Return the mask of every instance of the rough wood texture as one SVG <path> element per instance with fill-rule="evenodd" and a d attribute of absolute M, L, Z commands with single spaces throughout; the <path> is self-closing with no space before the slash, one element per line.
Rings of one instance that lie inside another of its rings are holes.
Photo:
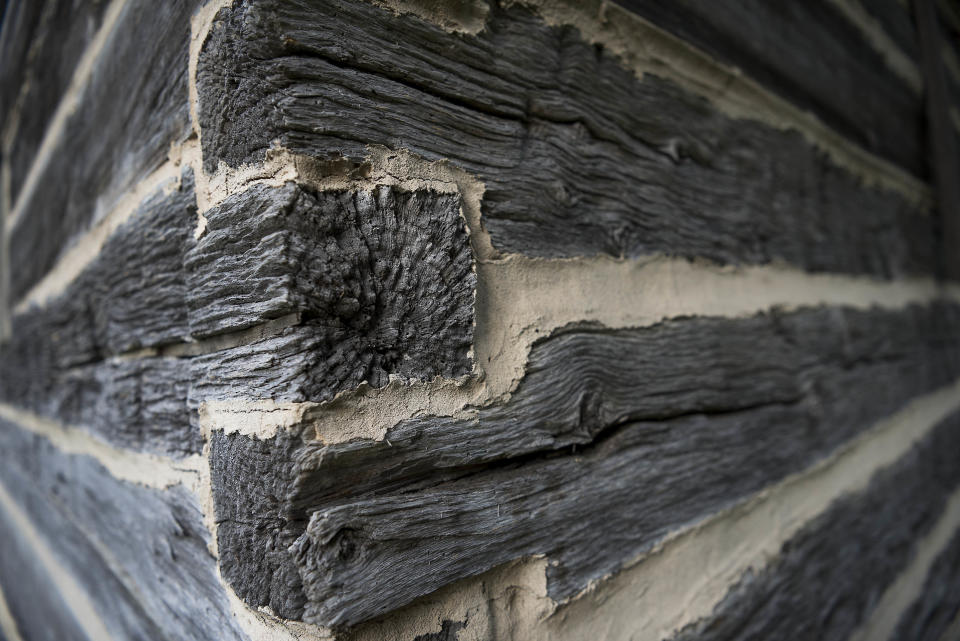
<path fill-rule="evenodd" d="M 11 423 L 0 421 L 0 439 L 6 462 L 0 469 L 0 482 L 12 494 L 57 555 L 63 571 L 72 575 L 85 589 L 108 630 L 118 639 L 246 639 L 234 621 L 223 587 L 218 580 L 214 560 L 206 548 L 207 532 L 202 523 L 200 510 L 189 491 L 179 486 L 162 491 L 140 487 L 116 480 L 92 458 L 60 454 L 47 440 L 24 432 Z M 30 612 L 30 617 L 45 617 L 42 600 Z"/>
<path fill-rule="evenodd" d="M 107 0 L 22 0 L 16 4 L 34 3 L 43 7 L 43 16 L 30 46 L 36 50 L 26 71 L 26 88 L 19 108 L 18 123 L 9 151 L 8 162 L 11 174 L 11 203 L 15 200 L 52 116 L 73 76 L 75 67 L 99 28 L 108 4 Z M 10 87 L 14 98 L 20 93 L 21 87 Z"/>
<path fill-rule="evenodd" d="M 865 491 L 841 499 L 784 545 L 777 560 L 759 572 L 745 574 L 717 607 L 713 615 L 692 625 L 674 637 L 675 641 L 765 640 L 772 639 L 813 639 L 837 641 L 848 639 L 878 602 L 886 586 L 893 581 L 912 559 L 914 542 L 933 527 L 949 495 L 960 485 L 960 466 L 956 466 L 956 454 L 960 449 L 960 415 L 956 414 L 942 422 L 933 433 L 896 464 L 878 473 Z M 898 634 L 895 639 L 909 638 Z"/>
<path fill-rule="evenodd" d="M 389 430 L 383 441 L 358 440 L 327 446 L 287 433 L 263 442 L 239 435 L 213 434 L 211 460 L 223 573 L 237 592 L 252 605 L 269 605 L 275 612 L 328 625 L 349 626 L 402 605 L 448 583 L 522 556 L 544 554 L 557 563 L 548 569 L 550 595 L 561 601 L 644 551 L 672 529 L 700 519 L 813 462 L 916 395 L 952 381 L 960 371 L 960 346 L 954 334 L 957 307 L 937 306 L 900 312 L 817 310 L 740 319 L 681 319 L 650 328 L 615 332 L 575 327 L 535 345 L 527 375 L 509 403 L 460 418 L 425 417 L 406 421 Z"/>
<path fill-rule="evenodd" d="M 947 546 L 936 558 L 926 578 L 920 596 L 902 616 L 892 638 L 902 641 L 950 641 L 943 635 L 960 612 L 960 532 L 957 532 Z"/>
<path fill-rule="evenodd" d="M 459 196 L 426 190 L 407 192 L 381 186 L 372 191 L 336 191 L 314 192 L 290 183 L 279 189 L 256 186 L 207 213 L 207 232 L 186 258 L 190 323 L 193 334 L 200 336 L 241 328 L 297 311 L 306 325 L 295 331 L 313 346 L 307 354 L 317 390 L 338 390 L 366 380 L 376 387 L 386 383 L 391 373 L 405 377 L 460 376 L 470 372 L 475 278 L 468 234 L 459 212 Z M 288 376 L 296 370 L 291 362 L 281 375 Z"/>
<path fill-rule="evenodd" d="M 97 256 L 64 292 L 43 307 L 34 307 L 14 317 L 12 339 L 0 347 L 0 398 L 69 424 L 83 426 L 119 445 L 177 455 L 200 452 L 200 435 L 191 427 L 187 407 L 189 366 L 184 360 L 168 358 L 129 360 L 108 358 L 125 351 L 183 341 L 189 337 L 187 301 L 183 262 L 197 220 L 192 172 L 186 169 L 176 190 L 162 189 L 146 199 L 127 221 L 108 239 Z"/>
<path fill-rule="evenodd" d="M 468 235 L 459 211 L 459 196 L 426 190 L 406 192 L 383 186 L 373 191 L 311 192 L 291 183 L 281 188 L 256 186 L 207 212 L 207 233 L 196 243 L 192 237 L 196 219 L 192 173 L 185 171 L 178 190 L 154 193 L 108 240 L 98 256 L 56 300 L 14 317 L 13 339 L 0 349 L 0 398 L 64 422 L 86 427 L 117 445 L 178 455 L 199 452 L 202 443 L 189 411 L 205 400 L 232 398 L 270 398 L 276 400 L 326 400 L 365 381 L 378 388 L 395 376 L 411 379 L 454 378 L 470 374 L 475 277 Z M 299 314 L 296 324 L 238 346 L 191 358 L 110 358 L 130 350 L 176 343 L 221 332 L 240 330 L 285 314 Z"/>
<path fill-rule="evenodd" d="M 868 190 L 852 175 L 836 167 L 796 134 L 722 116 L 705 102 L 650 74 L 639 80 L 604 49 L 584 42 L 574 27 L 550 28 L 522 6 L 491 7 L 485 29 L 475 36 L 448 33 L 435 26 L 364 3 L 305 1 L 249 0 L 221 10 L 203 50 L 197 71 L 204 153 L 208 168 L 261 160 L 273 141 L 300 154 L 362 162 L 370 144 L 407 149 L 429 160 L 446 158 L 485 181 L 486 189 L 482 205 L 485 224 L 498 250 L 541 256 L 674 254 L 737 263 L 762 263 L 778 259 L 814 270 L 892 275 L 933 271 L 934 221 L 913 211 L 898 195 Z"/>
<path fill-rule="evenodd" d="M 616 0 L 623 6 L 691 43 L 715 57 L 737 67 L 795 104 L 814 113 L 825 122 L 869 150 L 885 157 L 919 176 L 926 173 L 922 131 L 923 107 L 921 98 L 886 65 L 880 53 L 871 46 L 860 29 L 848 21 L 829 0 L 814 0 L 796 3 L 772 3 L 761 0 L 737 0 L 722 3 L 687 0 L 666 3 L 655 0 Z"/>
<path fill-rule="evenodd" d="M 18 301 L 52 266 L 59 255 L 76 235 L 83 232 L 98 217 L 105 215 L 116 199 L 167 159 L 171 142 L 184 140 L 190 133 L 187 88 L 187 66 L 190 19 L 197 0 L 134 0 L 127 3 L 80 98 L 78 107 L 66 123 L 66 133 L 59 142 L 10 238 L 11 287 L 12 302 Z"/>

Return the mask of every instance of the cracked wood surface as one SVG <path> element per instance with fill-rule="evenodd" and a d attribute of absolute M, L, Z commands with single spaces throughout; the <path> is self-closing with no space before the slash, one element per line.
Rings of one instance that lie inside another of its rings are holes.
<path fill-rule="evenodd" d="M 712 616 L 691 625 L 672 638 L 676 641 L 700 641 L 782 639 L 820 639 L 826 641 L 841 641 L 850 637 L 880 599 L 883 591 L 907 566 L 915 553 L 913 544 L 932 528 L 950 496 L 960 484 L 960 466 L 956 466 L 956 452 L 960 451 L 960 413 L 943 420 L 933 433 L 890 468 L 878 472 L 867 490 L 838 500 L 829 510 L 804 527 L 802 531 L 784 545 L 778 558 L 758 573 L 748 572 L 729 591 Z M 937 638 L 920 636 L 919 631 L 904 624 L 892 638 L 901 639 Z M 941 608 L 932 608 L 940 615 L 957 606 L 944 602 Z"/>
<path fill-rule="evenodd" d="M 362 3 L 342 2 L 248 0 L 220 10 L 198 61 L 199 112 L 206 168 L 259 161 L 274 142 L 294 152 L 322 159 L 344 158 L 361 163 L 373 144 L 406 149 L 430 161 L 445 158 L 484 182 L 483 221 L 498 251 L 555 257 L 602 254 L 631 257 L 656 253 L 705 258 L 725 263 L 765 263 L 779 259 L 811 270 L 891 275 L 930 273 L 934 268 L 935 222 L 895 193 L 871 189 L 830 161 L 796 133 L 722 115 L 705 101 L 650 73 L 639 79 L 600 45 L 590 45 L 574 27 L 550 27 L 523 6 L 491 7 L 484 30 L 475 35 L 452 34 L 421 20 Z"/>
<path fill-rule="evenodd" d="M 237 434 L 212 433 L 211 466 L 223 574 L 246 602 L 323 625 L 348 626 L 382 614 L 449 583 L 523 556 L 547 554 L 550 597 L 562 601 L 638 556 L 672 530 L 697 521 L 818 460 L 915 396 L 956 378 L 960 360 L 953 324 L 958 312 L 952 305 L 891 312 L 824 309 L 758 315 L 747 319 L 678 319 L 645 329 L 613 331 L 576 326 L 535 344 L 526 377 L 507 405 L 476 410 L 467 416 L 413 418 L 392 427 L 380 442 L 363 439 L 327 446 L 293 430 L 264 441 Z"/>

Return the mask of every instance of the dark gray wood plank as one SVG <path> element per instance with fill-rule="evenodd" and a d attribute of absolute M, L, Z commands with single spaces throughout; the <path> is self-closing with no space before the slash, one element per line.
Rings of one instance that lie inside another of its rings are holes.
<path fill-rule="evenodd" d="M 120 196 L 167 159 L 171 142 L 184 140 L 190 133 L 187 81 L 188 48 L 190 19 L 198 0 L 172 0 L 165 2 L 134 0 L 126 4 L 73 113 L 66 124 L 66 132 L 39 178 L 38 187 L 26 202 L 24 213 L 10 234 L 11 296 L 15 303 L 52 267 L 61 252 Z"/>
<path fill-rule="evenodd" d="M 552 28 L 521 6 L 491 7 L 485 29 L 477 35 L 451 34 L 411 16 L 401 16 L 365 3 L 345 2 L 247 0 L 220 11 L 197 68 L 206 167 L 259 161 L 274 141 L 298 153 L 363 162 L 369 143 L 407 149 L 431 161 L 446 158 L 485 181 L 484 222 L 498 250 L 541 256 L 671 254 L 737 263 L 763 263 L 778 259 L 813 270 L 893 275 L 934 271 L 935 221 L 919 215 L 899 195 L 865 188 L 859 179 L 834 165 L 796 134 L 722 116 L 710 104 L 649 73 L 640 81 L 602 48 L 587 44 L 573 27 Z"/>
<path fill-rule="evenodd" d="M 956 466 L 956 454 L 960 449 L 960 415 L 954 414 L 896 464 L 876 474 L 868 489 L 837 501 L 828 511 L 810 523 L 782 547 L 779 558 L 758 573 L 748 572 L 733 586 L 711 616 L 687 627 L 673 638 L 680 641 L 796 639 L 845 640 L 863 623 L 882 595 L 884 590 L 905 568 L 915 553 L 913 544 L 933 527 L 948 497 L 960 484 L 960 466 Z M 897 633 L 893 638 L 906 639 Z"/>
<path fill-rule="evenodd" d="M 952 381 L 960 370 L 960 347 L 952 327 L 959 310 L 953 306 L 902 311 L 811 310 L 741 319 L 680 319 L 649 328 L 614 332 L 576 327 L 536 344 L 525 379 L 507 406 L 482 409 L 472 418 L 427 417 L 405 421 L 389 430 L 382 442 L 360 440 L 327 446 L 294 433 L 263 441 L 215 432 L 212 438 L 211 464 L 223 574 L 251 605 L 267 605 L 283 615 L 335 626 L 350 626 L 400 606 L 449 583 L 523 556 L 545 554 L 553 561 L 548 570 L 550 596 L 561 601 L 645 551 L 672 529 L 702 518 L 812 463 L 918 394 Z M 580 527 L 601 521 L 604 529 Z"/>
<path fill-rule="evenodd" d="M 92 458 L 61 454 L 47 440 L 20 430 L 13 424 L 0 420 L 0 438 L 5 464 L 0 467 L 0 480 L 47 539 L 64 568 L 83 586 L 114 639 L 246 639 L 232 616 L 227 597 L 215 571 L 215 561 L 206 547 L 208 533 L 203 526 L 200 511 L 191 492 L 179 486 L 159 491 L 116 480 Z"/>
<path fill-rule="evenodd" d="M 917 175 L 925 175 L 922 99 L 886 65 L 882 55 L 873 48 L 861 30 L 853 24 L 828 0 L 814 0 L 796 3 L 772 3 L 761 0 L 738 0 L 723 3 L 686 0 L 665 3 L 654 0 L 616 0 L 619 4 L 723 61 L 740 68 L 747 74 L 802 108 L 811 111 L 827 124 L 870 151 L 884 157 Z"/>
<path fill-rule="evenodd" d="M 925 581 L 920 595 L 901 617 L 893 638 L 903 641 L 945 641 L 943 635 L 960 612 L 960 532 L 958 532 L 934 561 Z"/>
<path fill-rule="evenodd" d="M 51 119 L 72 77 L 77 64 L 100 27 L 108 2 L 104 0 L 25 0 L 45 7 L 43 17 L 34 37 L 26 46 L 37 48 L 29 63 L 27 90 L 22 99 L 18 123 L 9 152 L 11 202 L 15 202 L 17 196 Z"/>

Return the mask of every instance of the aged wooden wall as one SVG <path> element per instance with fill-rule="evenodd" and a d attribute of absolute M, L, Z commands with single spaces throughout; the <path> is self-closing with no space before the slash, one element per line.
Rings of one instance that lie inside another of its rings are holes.
<path fill-rule="evenodd" d="M 948 185 L 960 140 L 960 10 L 933 0 L 813 0 L 801 3 L 616 0 L 8 0 L 0 33 L 0 640 L 103 639 L 393 640 L 956 639 L 960 637 L 960 294 L 954 237 L 960 218 Z"/>

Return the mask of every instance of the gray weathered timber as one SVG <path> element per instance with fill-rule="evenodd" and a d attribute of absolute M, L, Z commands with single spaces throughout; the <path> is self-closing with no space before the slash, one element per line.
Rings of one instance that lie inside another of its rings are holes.
<path fill-rule="evenodd" d="M 280 188 L 255 186 L 207 212 L 207 232 L 198 242 L 192 238 L 196 219 L 192 173 L 187 170 L 177 190 L 162 189 L 152 196 L 108 239 L 97 258 L 56 299 L 15 316 L 12 340 L 0 348 L 0 399 L 67 423 L 85 427 L 119 446 L 177 455 L 199 452 L 202 441 L 190 414 L 202 401 L 232 398 L 324 401 L 365 381 L 376 388 L 393 376 L 422 380 L 470 375 L 475 277 L 468 235 L 459 211 L 459 196 L 426 190 L 408 192 L 386 187 L 368 191 L 312 192 L 292 183 Z M 115 358 L 119 354 L 145 347 L 161 347 L 222 332 L 240 330 L 290 313 L 295 323 L 229 348 L 194 357 Z"/>
<path fill-rule="evenodd" d="M 836 501 L 829 510 L 810 523 L 782 547 L 778 558 L 759 572 L 748 571 L 728 593 L 712 615 L 687 627 L 673 638 L 677 641 L 739 641 L 779 639 L 816 639 L 824 641 L 847 640 L 876 605 L 888 585 L 904 570 L 915 553 L 913 544 L 933 527 L 949 495 L 960 485 L 960 467 L 956 463 L 956 454 L 960 449 L 960 414 L 953 414 L 901 460 L 876 474 L 867 489 Z M 909 638 L 898 634 L 893 639 Z"/>
<path fill-rule="evenodd" d="M 0 398 L 65 423 L 85 427 L 117 445 L 171 454 L 186 454 L 200 452 L 200 435 L 190 424 L 187 403 L 190 370 L 187 361 L 172 358 L 118 359 L 110 357 L 130 350 L 179 342 L 189 338 L 188 316 L 183 262 L 197 220 L 192 172 L 185 169 L 177 189 L 162 188 L 146 199 L 125 223 L 108 238 L 100 252 L 63 293 L 41 307 L 32 307 L 14 317 L 12 338 L 0 348 Z"/>
<path fill-rule="evenodd" d="M 39 147 L 51 118 L 72 78 L 75 67 L 99 28 L 108 4 L 107 0 L 22 0 L 27 3 L 35 3 L 44 6 L 43 16 L 35 38 L 31 43 L 36 52 L 31 58 L 27 73 L 25 91 L 19 107 L 18 122 L 9 151 L 11 202 L 15 201 L 20 188 Z"/>
<path fill-rule="evenodd" d="M 66 131 L 40 176 L 38 186 L 26 202 L 24 212 L 10 235 L 11 290 L 12 302 L 18 301 L 51 267 L 70 242 L 110 209 L 120 196 L 167 159 L 171 142 L 184 140 L 190 133 L 187 81 L 187 67 L 190 18 L 197 0 L 134 0 L 125 5 L 90 79 L 79 99 L 79 105 L 66 124 Z"/>
<path fill-rule="evenodd" d="M 800 107 L 809 111 L 865 148 L 894 162 L 918 176 L 926 173 L 923 140 L 923 99 L 892 70 L 858 27 L 849 22 L 830 0 L 812 0 L 796 3 L 772 3 L 761 0 L 737 0 L 722 3 L 687 0 L 666 3 L 655 0 L 616 0 L 619 4 L 693 44 L 713 56 L 736 67 Z"/>
<path fill-rule="evenodd" d="M 430 161 L 446 158 L 486 183 L 481 213 L 497 250 L 540 256 L 671 254 L 737 263 L 763 263 L 778 259 L 809 269 L 891 276 L 934 271 L 934 218 L 920 215 L 898 195 L 865 188 L 856 177 L 838 168 L 794 132 L 779 131 L 756 122 L 730 119 L 668 81 L 647 74 L 641 81 L 601 47 L 587 44 L 573 27 L 549 27 L 523 7 L 491 7 L 485 29 L 475 36 L 449 33 L 429 23 L 360 2 L 247 0 L 220 11 L 199 60 L 198 82 L 205 163 L 212 170 L 221 160 L 231 165 L 259 161 L 274 141 L 296 152 L 323 159 L 344 158 L 361 164 L 371 144 L 407 149 Z"/>
<path fill-rule="evenodd" d="M 149 489 L 116 480 L 94 459 L 60 453 L 45 439 L 22 431 L 12 423 L 0 421 L 0 440 L 6 461 L 0 469 L 0 482 L 17 501 L 57 555 L 63 571 L 72 575 L 86 591 L 105 626 L 116 639 L 214 639 L 233 640 L 246 638 L 233 619 L 225 592 L 218 579 L 214 560 L 206 546 L 207 536 L 196 501 L 188 490 L 180 486 L 162 490 Z M 32 614 L 43 619 L 42 601 L 33 606 Z M 17 585 L 4 584 L 5 594 Z"/>
<path fill-rule="evenodd" d="M 189 408 L 190 372 L 188 360 L 166 357 L 152 357 L 139 359 L 111 359 L 73 368 L 47 370 L 21 369 L 19 373 L 23 380 L 18 380 L 16 369 L 9 370 L 4 364 L 3 397 L 5 401 L 70 426 L 83 428 L 117 446 L 175 456 L 199 453 L 202 447 L 202 436 L 192 423 Z"/>
<path fill-rule="evenodd" d="M 4 592 L 4 597 L 22 636 L 29 641 L 90 641 L 79 626 L 58 591 L 56 579 L 50 576 L 38 565 L 32 543 L 9 519 L 9 515 L 0 507 L 0 586 Z M 0 639 L 6 639 L 0 629 Z"/>
<path fill-rule="evenodd" d="M 0 131 L 5 128 L 14 104 L 20 92 L 28 68 L 27 59 L 29 43 L 36 37 L 44 2 L 25 0 L 10 0 L 3 9 L 0 31 L 0 57 L 4 62 L 0 67 Z"/>
<path fill-rule="evenodd" d="M 406 420 L 388 431 L 383 441 L 358 440 L 327 446 L 293 432 L 262 441 L 236 434 L 213 433 L 211 464 L 223 574 L 250 605 L 267 605 L 282 615 L 334 626 L 350 626 L 400 606 L 449 583 L 525 555 L 544 554 L 554 562 L 548 569 L 550 595 L 561 601 L 650 548 L 670 530 L 698 520 L 814 462 L 913 397 L 954 380 L 960 371 L 960 345 L 953 329 L 959 309 L 947 305 L 893 312 L 819 309 L 738 319 L 685 318 L 642 329 L 616 331 L 574 327 L 535 344 L 526 376 L 507 406 L 481 409 L 461 418 L 428 417 Z"/>
<path fill-rule="evenodd" d="M 321 358 L 337 360 L 338 379 L 361 377 L 374 385 L 386 383 L 388 375 L 457 377 L 470 371 L 475 279 L 469 237 L 460 212 L 460 196 L 427 190 L 407 192 L 383 186 L 370 191 L 315 191 L 290 183 L 279 189 L 257 185 L 206 213 L 207 231 L 187 256 L 186 263 L 191 332 L 197 337 L 241 328 L 292 312 L 300 313 Z"/>
<path fill-rule="evenodd" d="M 960 611 L 960 532 L 958 532 L 935 560 L 926 578 L 920 595 L 901 617 L 895 633 L 892 638 L 902 641 L 949 641 L 943 635 Z"/>

